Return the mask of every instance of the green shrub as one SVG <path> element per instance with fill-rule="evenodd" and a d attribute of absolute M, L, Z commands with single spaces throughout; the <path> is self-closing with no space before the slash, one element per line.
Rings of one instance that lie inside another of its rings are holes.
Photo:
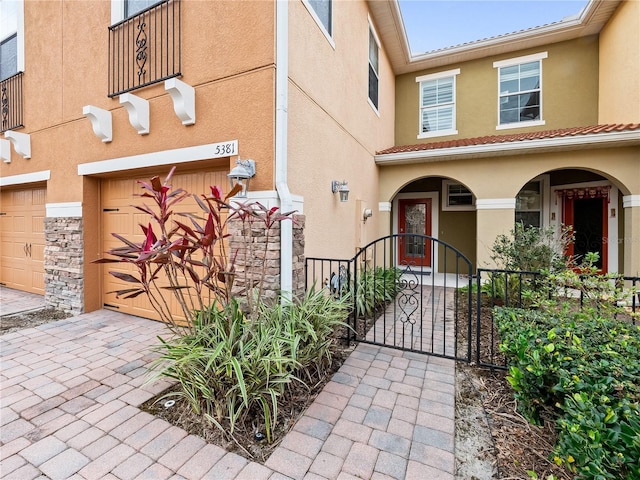
<path fill-rule="evenodd" d="M 185 398 L 196 413 L 201 414 L 232 436 L 237 425 L 246 424 L 248 418 L 258 425 L 264 425 L 267 441 L 271 441 L 273 429 L 277 423 L 279 400 L 291 382 L 303 380 L 299 377 L 314 378 L 309 369 L 319 372 L 329 366 L 334 344 L 333 332 L 348 315 L 347 301 L 324 297 L 323 293 L 310 291 L 301 301 L 293 301 L 283 306 L 262 307 L 259 318 L 250 322 L 234 300 L 222 307 L 216 304 L 198 313 L 191 332 L 168 340 L 160 339 L 161 343 L 157 350 L 161 355 L 153 365 L 154 377 L 167 377 L 177 380 L 181 387 L 179 392 L 170 394 Z"/>
<path fill-rule="evenodd" d="M 538 422 L 541 407 L 553 407 L 557 408 L 559 436 L 554 450 L 555 460 L 559 465 L 564 465 L 580 479 L 640 479 L 640 328 L 618 320 L 602 318 L 589 311 L 579 313 L 563 312 L 549 313 L 511 309 L 496 309 L 495 316 L 501 340 L 500 347 L 510 366 L 507 379 L 512 385 L 522 413 L 533 422 Z"/>
<path fill-rule="evenodd" d="M 362 270 L 359 270 L 355 288 L 355 308 L 357 317 L 372 316 L 376 310 L 394 299 L 398 291 L 398 282 L 402 274 L 401 270 L 397 268 L 387 268 L 377 267 L 373 269 L 364 267 Z"/>
<path fill-rule="evenodd" d="M 509 270 L 516 270 L 532 272 L 545 271 L 557 271 L 566 269 L 568 260 L 565 255 L 568 245 L 572 240 L 571 230 L 565 227 L 558 236 L 553 227 L 541 228 L 529 226 L 525 226 L 521 223 L 516 223 L 509 235 L 499 235 L 493 244 L 491 258 L 499 268 Z"/>

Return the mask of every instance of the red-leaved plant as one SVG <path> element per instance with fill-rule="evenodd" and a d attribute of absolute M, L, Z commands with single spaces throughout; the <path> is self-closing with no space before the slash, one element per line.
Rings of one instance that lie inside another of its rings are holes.
<path fill-rule="evenodd" d="M 243 256 L 255 257 L 255 245 L 251 238 L 256 222 L 265 229 L 267 237 L 275 223 L 290 218 L 294 212 L 280 213 L 277 207 L 269 209 L 257 202 L 239 203 L 229 201 L 241 188 L 236 186 L 225 197 L 218 186 L 210 186 L 210 195 L 194 195 L 180 188 L 173 190 L 170 182 L 176 167 L 173 167 L 163 182 L 157 175 L 148 182 L 138 181 L 144 192 L 135 196 L 151 199 L 154 205 L 131 205 L 136 209 L 148 215 L 151 221 L 141 227 L 145 237 L 143 243 L 135 243 L 116 233 L 111 234 L 124 244 L 107 252 L 112 258 L 98 259 L 95 263 L 126 263 L 132 265 L 138 276 L 116 271 L 108 272 L 119 279 L 132 284 L 130 288 L 114 291 L 117 298 L 131 299 L 146 293 L 153 308 L 172 330 L 190 331 L 199 315 L 208 311 L 211 305 L 216 304 L 222 309 L 232 301 L 238 251 L 227 252 L 228 224 L 236 218 L 243 224 L 244 241 Z M 245 257 L 244 280 L 245 287 L 240 293 L 245 296 L 249 319 L 256 316 L 263 292 L 265 267 L 258 273 L 248 266 Z M 189 197 L 193 197 L 202 211 L 202 215 L 175 212 L 171 209 Z M 178 302 L 183 318 L 176 318 L 164 294 L 169 290 Z M 261 242 L 266 252 L 268 241 Z M 182 216 L 179 221 L 173 216 Z"/>

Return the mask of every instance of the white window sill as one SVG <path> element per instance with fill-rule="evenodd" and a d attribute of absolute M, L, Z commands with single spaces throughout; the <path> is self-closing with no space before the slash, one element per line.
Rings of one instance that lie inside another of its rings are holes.
<path fill-rule="evenodd" d="M 378 109 L 373 103 L 370 98 L 367 97 L 368 102 L 370 106 L 378 117 L 380 117 L 380 113 Z"/>
<path fill-rule="evenodd" d="M 543 126 L 546 122 L 543 120 L 538 120 L 534 121 L 517 122 L 506 124 L 496 126 L 496 130 L 505 130 L 510 129 L 523 128 L 537 126 Z"/>
<path fill-rule="evenodd" d="M 437 137 L 452 135 L 457 135 L 458 131 L 454 129 L 450 129 L 452 130 L 445 130 L 428 132 L 422 133 L 417 135 L 417 139 L 421 139 Z"/>

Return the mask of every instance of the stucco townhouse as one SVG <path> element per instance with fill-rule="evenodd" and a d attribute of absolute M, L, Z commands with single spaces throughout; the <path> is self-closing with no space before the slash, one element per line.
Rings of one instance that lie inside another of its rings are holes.
<path fill-rule="evenodd" d="M 228 189 L 230 171 L 254 160 L 246 198 L 304 215 L 298 227 L 286 221 L 281 227 L 278 283 L 284 292 L 300 289 L 300 245 L 294 246 L 294 227 L 304 229 L 304 256 L 347 258 L 376 238 L 399 232 L 425 233 L 457 247 L 477 266 L 490 266 L 489 249 L 497 234 L 509 232 L 516 220 L 538 226 L 570 224 L 577 231 L 574 253 L 597 249 L 602 255 L 602 269 L 636 275 L 640 272 L 640 31 L 640 1 L 591 1 L 578 16 L 549 25 L 415 56 L 411 55 L 397 0 L 252 2 L 167 0 L 157 2 L 142 0 L 66 1 L 0 0 L 2 123 L 0 175 L 0 282 L 8 287 L 43 294 L 48 304 L 78 313 L 106 307 L 153 318 L 154 314 L 142 297 L 125 301 L 107 293 L 119 287 L 105 266 L 92 263 L 113 246 L 112 231 L 135 239 L 143 218 L 131 207 L 138 180 L 165 174 L 175 165 L 174 186 L 204 194 L 212 184 Z M 408 249 L 397 254 L 435 272 L 446 270 L 437 257 Z"/>

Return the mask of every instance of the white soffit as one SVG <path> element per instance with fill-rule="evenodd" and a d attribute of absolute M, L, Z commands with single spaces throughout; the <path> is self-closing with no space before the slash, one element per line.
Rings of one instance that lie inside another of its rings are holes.
<path fill-rule="evenodd" d="M 471 60 L 509 53 L 591 35 L 599 33 L 616 9 L 622 0 L 591 0 L 579 15 L 554 23 L 441 49 L 413 56 L 410 50 L 398 0 L 367 0 L 369 8 L 376 25 L 385 51 L 390 59 L 394 73 L 399 74 L 465 62 Z"/>

